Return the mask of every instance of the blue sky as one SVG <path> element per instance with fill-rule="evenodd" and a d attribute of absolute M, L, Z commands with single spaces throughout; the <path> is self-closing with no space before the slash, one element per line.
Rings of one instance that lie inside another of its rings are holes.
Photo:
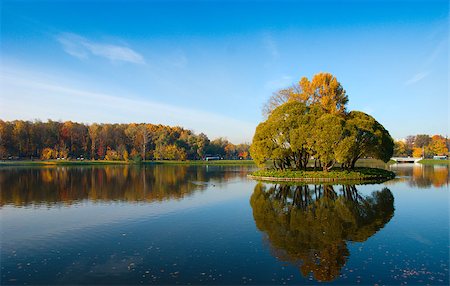
<path fill-rule="evenodd" d="M 207 134 L 211 138 L 223 136 L 235 143 L 250 142 L 256 126 L 263 118 L 260 110 L 274 90 L 293 84 L 304 76 L 310 77 L 319 72 L 332 72 L 348 92 L 350 110 L 360 110 L 371 114 L 388 129 L 395 139 L 418 133 L 449 135 L 448 59 L 449 6 L 447 1 L 200 1 L 5 1 L 1 1 L 1 29 L 0 118 L 4 120 L 25 119 L 47 119 L 86 122 L 143 122 L 177 125 Z"/>

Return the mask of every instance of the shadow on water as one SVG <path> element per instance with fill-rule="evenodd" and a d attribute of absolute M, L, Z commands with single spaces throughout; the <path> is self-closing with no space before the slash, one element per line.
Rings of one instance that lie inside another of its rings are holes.
<path fill-rule="evenodd" d="M 394 214 L 394 196 L 388 188 L 373 192 L 370 196 L 365 196 L 359 193 L 355 185 L 344 185 L 340 187 L 328 185 L 306 185 L 296 186 L 279 184 L 270 186 L 260 183 L 255 188 L 250 200 L 256 225 L 260 231 L 264 232 L 273 256 L 282 261 L 292 263 L 298 267 L 303 276 L 307 277 L 311 272 L 317 281 L 331 281 L 338 277 L 349 256 L 347 241 L 363 242 L 373 235 L 390 221 Z"/>
<path fill-rule="evenodd" d="M 248 168 L 236 166 L 230 170 L 229 166 L 226 173 L 222 166 L 171 166 L 159 165 L 157 166 L 130 166 L 70 167 L 4 168 L 0 168 L 0 183 L 1 189 L 0 206 L 11 205 L 18 207 L 32 205 L 44 205 L 51 206 L 61 204 L 72 204 L 86 200 L 94 202 L 122 201 L 131 202 L 149 202 L 183 198 L 192 194 L 196 191 L 205 190 L 209 185 L 220 184 L 234 178 L 246 178 Z"/>

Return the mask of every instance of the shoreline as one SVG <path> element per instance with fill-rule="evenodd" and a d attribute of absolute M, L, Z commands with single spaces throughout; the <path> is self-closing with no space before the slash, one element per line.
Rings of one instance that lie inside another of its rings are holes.
<path fill-rule="evenodd" d="M 374 182 L 384 182 L 395 178 L 396 176 L 394 172 L 378 168 L 358 167 L 352 170 L 333 169 L 328 172 L 319 171 L 310 169 L 305 171 L 301 170 L 297 171 L 286 170 L 282 171 L 276 170 L 260 170 L 247 175 L 248 178 L 259 181 L 280 182 L 312 182 L 316 183 L 321 182 L 357 182 L 361 183 Z"/>
<path fill-rule="evenodd" d="M 335 184 L 344 183 L 371 184 L 369 183 L 383 183 L 394 178 L 362 178 L 358 179 L 350 178 L 325 178 L 327 177 L 319 178 L 295 178 L 273 177 L 267 177 L 259 176 L 247 175 L 247 178 L 258 181 L 271 182 L 284 182 L 291 183 L 289 182 L 298 183 L 331 183 Z"/>
<path fill-rule="evenodd" d="M 73 161 L 65 160 L 59 161 L 53 160 L 47 161 L 37 160 L 35 161 L 26 160 L 22 161 L 0 161 L 0 167 L 15 166 L 95 166 L 118 165 L 130 165 L 134 166 L 151 165 L 234 165 L 238 166 L 247 165 L 254 165 L 253 160 L 219 160 L 207 161 L 203 160 L 179 161 L 164 160 L 146 161 L 141 161 L 137 162 L 133 161 L 118 161 L 96 160 Z"/>

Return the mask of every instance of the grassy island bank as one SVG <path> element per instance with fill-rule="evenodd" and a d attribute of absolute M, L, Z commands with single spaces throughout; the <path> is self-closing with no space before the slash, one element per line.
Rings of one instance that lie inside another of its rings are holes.
<path fill-rule="evenodd" d="M 357 167 L 352 170 L 344 170 L 340 168 L 334 168 L 327 172 L 313 170 L 312 168 L 305 170 L 299 170 L 295 171 L 291 170 L 259 170 L 249 175 L 249 178 L 266 181 L 308 182 L 328 182 L 351 181 L 384 181 L 392 179 L 396 176 L 394 173 L 385 169 L 362 167 Z"/>

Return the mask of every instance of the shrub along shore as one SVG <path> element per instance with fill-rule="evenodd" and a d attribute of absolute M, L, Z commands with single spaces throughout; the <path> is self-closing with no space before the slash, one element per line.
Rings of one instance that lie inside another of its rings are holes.
<path fill-rule="evenodd" d="M 347 181 L 386 181 L 395 178 L 395 174 L 392 172 L 384 169 L 363 167 L 357 167 L 352 170 L 346 170 L 339 168 L 334 168 L 327 172 L 314 170 L 313 168 L 307 168 L 307 170 L 259 170 L 254 172 L 247 177 L 258 180 L 266 181 L 309 182 L 324 182 Z"/>

